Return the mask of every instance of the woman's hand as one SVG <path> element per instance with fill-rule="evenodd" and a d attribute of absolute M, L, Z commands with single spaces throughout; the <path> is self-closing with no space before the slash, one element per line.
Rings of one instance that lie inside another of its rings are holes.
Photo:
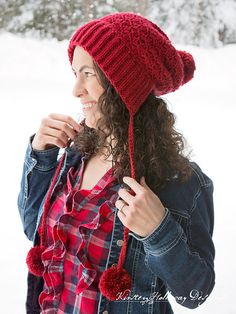
<path fill-rule="evenodd" d="M 32 142 L 32 148 L 36 150 L 45 150 L 56 146 L 60 148 L 65 148 L 70 140 L 73 140 L 77 132 L 82 131 L 83 127 L 72 118 L 72 117 L 60 114 L 52 113 L 47 117 L 42 119 L 38 132 L 36 133 Z"/>
<path fill-rule="evenodd" d="M 121 199 L 117 200 L 115 204 L 118 209 L 118 216 L 121 221 L 127 228 L 141 237 L 145 237 L 152 233 L 155 229 L 160 223 L 166 213 L 165 208 L 158 197 L 148 186 L 145 181 L 144 177 L 142 177 L 139 184 L 137 181 L 130 177 L 124 177 L 123 180 L 132 190 L 136 195 L 132 195 L 127 189 L 120 189 L 118 193 Z"/>

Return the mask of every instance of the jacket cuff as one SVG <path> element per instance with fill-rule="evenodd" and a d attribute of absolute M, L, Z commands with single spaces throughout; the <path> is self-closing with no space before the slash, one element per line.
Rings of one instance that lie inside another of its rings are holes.
<path fill-rule="evenodd" d="M 160 223 L 154 231 L 149 235 L 145 237 L 141 237 L 131 232 L 129 233 L 138 240 L 143 242 L 145 250 L 149 253 L 153 255 L 159 255 L 163 254 L 176 245 L 179 241 L 184 231 L 180 225 L 176 221 L 169 210 L 166 208 L 166 213 Z"/>
<path fill-rule="evenodd" d="M 34 133 L 30 138 L 29 141 L 28 148 L 27 150 L 29 159 L 34 162 L 36 163 L 35 168 L 36 169 L 43 171 L 47 171 L 53 168 L 57 165 L 57 157 L 60 149 L 58 147 L 54 147 L 46 150 L 36 150 L 32 148 L 32 142 L 35 135 Z"/>

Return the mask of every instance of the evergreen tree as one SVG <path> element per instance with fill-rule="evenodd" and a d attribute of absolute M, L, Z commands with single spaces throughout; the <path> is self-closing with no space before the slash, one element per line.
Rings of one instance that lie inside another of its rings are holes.
<path fill-rule="evenodd" d="M 150 19 L 161 27 L 168 35 L 174 43 L 185 44 L 190 44 L 205 47 L 217 47 L 225 44 L 236 43 L 236 0 L 160 0 L 84 0 L 59 0 L 55 1 L 43 0 L 1 0 L 0 5 L 0 30 L 11 31 L 9 32 L 26 34 L 36 37 L 40 37 L 57 38 L 58 40 L 69 39 L 76 28 L 90 20 L 110 13 L 119 12 L 136 12 Z"/>
<path fill-rule="evenodd" d="M 223 1 L 219 0 L 191 0 L 187 1 L 183 0 L 151 0 L 151 9 L 149 12 L 149 17 L 166 31 L 170 38 L 172 40 L 176 43 L 183 44 L 190 44 L 205 47 L 217 47 L 229 43 L 236 42 L 236 0 L 227 0 Z"/>

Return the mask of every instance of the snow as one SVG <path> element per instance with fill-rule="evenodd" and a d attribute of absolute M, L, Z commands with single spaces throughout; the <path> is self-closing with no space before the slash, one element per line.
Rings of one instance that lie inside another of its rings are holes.
<path fill-rule="evenodd" d="M 32 243 L 24 235 L 17 207 L 17 197 L 19 190 L 24 155 L 29 136 L 37 131 L 42 118 L 52 112 L 67 114 L 71 115 L 75 118 L 81 111 L 80 104 L 72 95 L 72 89 L 74 78 L 71 72 L 67 55 L 67 41 L 59 42 L 52 40 L 35 40 L 28 38 L 23 39 L 8 33 L 1 33 L 0 38 L 0 91 L 1 133 L 2 151 L 1 155 L 2 177 L 1 193 L 3 202 L 2 209 L 0 235 L 2 252 L 0 261 L 1 277 L 1 313 L 16 314 L 25 313 L 26 281 L 27 271 L 25 261 L 26 254 Z M 183 133 L 193 151 L 192 158 L 214 182 L 215 219 L 214 240 L 216 251 L 215 267 L 216 275 L 216 284 L 212 293 L 206 302 L 193 312 L 200 314 L 213 314 L 217 313 L 232 314 L 236 313 L 236 308 L 233 303 L 234 295 L 234 281 L 236 274 L 234 263 L 235 252 L 232 256 L 235 239 L 235 219 L 234 180 L 236 175 L 235 168 L 235 124 L 236 106 L 234 92 L 236 88 L 236 82 L 235 78 L 236 68 L 235 58 L 236 52 L 236 45 L 230 45 L 217 49 L 202 49 L 191 46 L 180 46 L 176 48 L 191 52 L 195 58 L 197 67 L 195 78 L 176 92 L 165 97 L 168 101 L 170 110 L 176 114 L 176 128 Z M 177 304 L 170 295 L 170 299 L 175 313 L 182 314 L 192 311 Z"/>
<path fill-rule="evenodd" d="M 224 44 L 235 43 L 236 33 L 236 0 L 204 0 L 190 0 L 186 1 L 182 0 L 159 0 L 157 5 L 157 1 L 151 0 L 148 6 L 148 17 L 161 27 L 172 41 L 172 42 L 184 44 L 191 44 L 206 48 L 215 47 L 222 47 Z"/>

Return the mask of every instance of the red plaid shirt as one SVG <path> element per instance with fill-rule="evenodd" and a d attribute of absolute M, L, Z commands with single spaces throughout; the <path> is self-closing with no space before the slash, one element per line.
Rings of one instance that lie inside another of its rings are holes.
<path fill-rule="evenodd" d="M 43 313 L 51 314 L 58 313 L 67 313 L 92 314 L 97 313 L 100 294 L 98 284 L 101 274 L 105 270 L 110 244 L 113 225 L 115 206 L 114 204 L 118 197 L 118 190 L 120 186 L 112 176 L 112 169 L 109 169 L 106 174 L 102 177 L 92 190 L 80 190 L 79 188 L 86 160 L 83 156 L 81 167 L 77 169 L 70 168 L 67 174 L 66 183 L 58 186 L 47 218 L 47 240 L 48 248 L 42 253 L 42 258 L 45 269 L 43 276 L 44 280 L 44 288 L 39 297 L 39 302 Z"/>

